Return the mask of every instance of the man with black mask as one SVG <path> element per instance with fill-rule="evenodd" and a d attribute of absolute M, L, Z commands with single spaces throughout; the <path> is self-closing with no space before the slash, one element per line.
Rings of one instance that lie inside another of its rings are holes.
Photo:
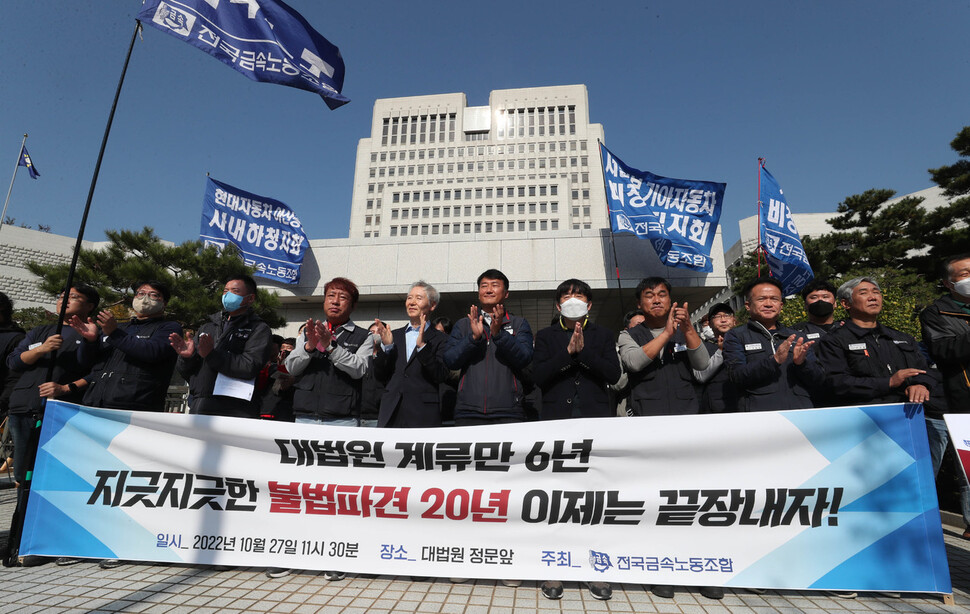
<path fill-rule="evenodd" d="M 802 289 L 801 295 L 805 303 L 805 308 L 808 314 L 808 320 L 794 324 L 792 328 L 805 334 L 806 341 L 817 341 L 826 334 L 842 326 L 843 322 L 834 320 L 834 313 L 836 298 L 836 288 L 826 280 L 815 279 Z"/>

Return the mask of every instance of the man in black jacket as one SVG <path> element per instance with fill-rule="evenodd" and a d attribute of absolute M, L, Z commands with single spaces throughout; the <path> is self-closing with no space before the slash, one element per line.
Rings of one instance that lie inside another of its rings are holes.
<path fill-rule="evenodd" d="M 943 264 L 943 285 L 949 290 L 949 294 L 938 299 L 920 314 L 923 341 L 941 373 L 949 412 L 954 413 L 970 413 L 970 252 L 956 255 L 946 259 Z M 931 454 L 935 470 L 939 471 L 946 448 L 951 445 L 943 416 L 926 410 L 926 418 Z M 962 486 L 960 494 L 962 509 L 967 528 L 963 537 L 970 539 L 970 494 L 966 482 L 961 482 Z"/>
<path fill-rule="evenodd" d="M 63 300 L 68 300 L 61 334 L 55 334 L 56 324 L 43 325 L 31 329 L 7 358 L 7 367 L 21 374 L 10 397 L 8 418 L 14 442 L 14 479 L 20 485 L 26 478 L 26 462 L 31 430 L 37 421 L 36 417 L 43 414 L 45 398 L 55 398 L 73 403 L 80 403 L 83 395 L 82 388 L 86 383 L 83 378 L 90 370 L 97 358 L 97 347 L 95 343 L 88 342 L 68 325 L 73 316 L 87 318 L 97 307 L 101 297 L 95 289 L 85 284 L 78 283 L 67 293 L 58 298 L 56 309 L 60 312 Z M 57 349 L 52 381 L 47 381 L 47 373 L 51 360 L 51 353 Z"/>
<path fill-rule="evenodd" d="M 193 399 L 192 411 L 199 414 L 251 418 L 259 417 L 259 403 L 255 396 L 255 380 L 272 351 L 270 343 L 271 333 L 269 326 L 256 315 L 251 308 L 256 299 L 257 285 L 251 277 L 244 275 L 226 280 L 222 300 L 224 311 L 211 315 L 209 321 L 200 327 L 194 338 L 184 339 L 180 335 L 171 334 L 169 340 L 178 355 L 177 370 L 188 381 Z"/>
<path fill-rule="evenodd" d="M 26 333 L 23 329 L 12 320 L 13 303 L 4 293 L 0 292 L 0 349 L 2 353 L 0 365 L 0 383 L 2 383 L 2 392 L 0 392 L 0 421 L 7 418 L 9 407 L 9 399 L 15 385 L 20 376 L 18 372 L 14 371 L 7 366 L 7 358 L 24 338 Z M 6 471 L 13 464 L 13 458 L 4 458 L 0 457 L 1 471 Z"/>
<path fill-rule="evenodd" d="M 578 279 L 569 279 L 559 285 L 556 292 L 556 308 L 560 315 L 557 324 L 540 330 L 536 336 L 533 363 L 533 380 L 542 390 L 541 420 L 583 417 L 605 417 L 614 415 L 609 396 L 608 387 L 619 379 L 621 372 L 612 332 L 588 320 L 588 313 L 592 306 L 592 291 L 588 284 Z"/>
<path fill-rule="evenodd" d="M 583 417 L 610 417 L 615 416 L 608 388 L 619 379 L 621 372 L 612 332 L 589 321 L 588 313 L 592 306 L 592 291 L 589 285 L 579 279 L 568 279 L 557 287 L 555 306 L 560 315 L 556 324 L 539 331 L 536 337 L 533 364 L 533 380 L 542 389 L 540 420 L 550 420 Z M 561 581 L 546 581 L 541 584 L 541 591 L 549 600 L 562 598 L 563 588 Z M 595 599 L 608 600 L 613 595 L 609 583 L 594 582 L 589 585 L 591 594 Z"/>
<path fill-rule="evenodd" d="M 834 320 L 834 311 L 836 304 L 836 288 L 826 280 L 815 279 L 803 288 L 801 293 L 808 316 L 807 320 L 793 324 L 791 328 L 804 334 L 806 341 L 817 341 L 826 334 L 841 326 L 843 322 Z"/>
<path fill-rule="evenodd" d="M 388 382 L 381 400 L 378 426 L 402 428 L 442 426 L 439 385 L 448 379 L 450 373 L 441 356 L 449 338 L 429 324 L 429 316 L 437 307 L 439 296 L 435 288 L 423 281 L 418 281 L 410 287 L 405 304 L 410 324 L 392 332 L 382 323 L 376 328 L 381 338 L 381 347 L 375 359 L 376 379 Z"/>
<path fill-rule="evenodd" d="M 723 343 L 724 358 L 731 381 L 738 387 L 740 411 L 768 411 L 813 408 L 809 391 L 823 385 L 823 375 L 814 354 L 810 350 L 815 341 L 807 341 L 794 330 L 780 324 L 779 320 L 783 304 L 783 287 L 777 279 L 762 277 L 748 283 L 744 288 L 745 304 L 750 316 L 749 322 L 728 332 Z"/>
<path fill-rule="evenodd" d="M 927 410 L 945 411 L 945 400 L 936 381 L 928 372 L 928 366 L 913 337 L 877 322 L 883 306 L 881 290 L 874 278 L 860 277 L 846 282 L 839 288 L 837 296 L 847 311 L 849 318 L 842 327 L 823 337 L 816 347 L 818 358 L 826 374 L 826 383 L 843 405 L 887 403 L 922 403 Z"/>
<path fill-rule="evenodd" d="M 133 318 L 120 325 L 109 310 L 98 313 L 96 324 L 90 317 L 86 321 L 76 316 L 71 319 L 71 326 L 88 341 L 98 341 L 98 326 L 101 330 L 99 363 L 85 379 L 87 383 L 82 403 L 92 407 L 135 410 L 164 411 L 167 391 L 178 357 L 168 340 L 172 334 L 182 337 L 182 327 L 176 322 L 165 318 L 164 312 L 171 293 L 163 282 L 146 281 L 133 284 L 135 294 L 132 303 Z"/>

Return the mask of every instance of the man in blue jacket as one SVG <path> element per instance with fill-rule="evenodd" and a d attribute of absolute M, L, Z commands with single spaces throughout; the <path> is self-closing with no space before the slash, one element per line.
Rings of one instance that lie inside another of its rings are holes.
<path fill-rule="evenodd" d="M 471 306 L 468 316 L 455 324 L 444 357 L 445 364 L 451 369 L 461 371 L 455 411 L 455 425 L 460 426 L 522 422 L 526 419 L 523 404 L 523 372 L 530 365 L 533 355 L 533 334 L 525 318 L 507 314 L 503 304 L 509 295 L 509 280 L 501 271 L 490 269 L 480 275 L 477 282 L 478 294 L 478 306 Z"/>

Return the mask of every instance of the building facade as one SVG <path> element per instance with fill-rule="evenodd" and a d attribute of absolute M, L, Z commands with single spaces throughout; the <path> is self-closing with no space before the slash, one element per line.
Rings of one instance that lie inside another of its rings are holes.
<path fill-rule="evenodd" d="M 510 238 L 529 233 L 553 233 L 565 230 L 587 230 L 603 226 L 607 219 L 598 142 L 604 139 L 602 125 L 590 123 L 586 86 L 573 85 L 491 91 L 488 106 L 469 106 L 463 93 L 383 99 L 375 101 L 370 134 L 358 144 L 349 238 L 416 237 L 426 240 L 481 237 Z"/>

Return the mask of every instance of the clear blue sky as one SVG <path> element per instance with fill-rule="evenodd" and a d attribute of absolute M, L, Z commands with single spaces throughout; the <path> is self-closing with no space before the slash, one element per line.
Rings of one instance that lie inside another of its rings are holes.
<path fill-rule="evenodd" d="M 878 186 L 903 194 L 932 186 L 926 169 L 957 160 L 948 143 L 970 119 L 970 3 L 883 0 L 811 3 L 694 1 L 592 3 L 571 0 L 515 2 L 335 2 L 292 0 L 288 3 L 341 50 L 347 66 L 344 92 L 353 102 L 333 112 L 313 93 L 249 80 L 199 50 L 150 27 L 136 43 L 94 199 L 86 239 L 102 240 L 104 229 L 154 227 L 163 238 L 180 241 L 197 237 L 206 173 L 240 188 L 281 200 L 296 210 L 311 238 L 347 237 L 357 140 L 368 135 L 375 98 L 465 91 L 470 105 L 485 105 L 491 89 L 583 83 L 588 86 L 591 121 L 603 124 L 608 147 L 630 165 L 665 176 L 727 182 L 722 224 L 725 248 L 738 238 L 737 220 L 755 213 L 758 156 L 764 156 L 796 213 L 832 211 L 844 197 Z M 0 180 L 5 195 L 23 133 L 41 178 L 33 182 L 21 168 L 8 212 L 19 223 L 51 225 L 54 233 L 75 236 L 101 138 L 140 1 L 3 0 L 5 30 L 0 40 Z"/>

